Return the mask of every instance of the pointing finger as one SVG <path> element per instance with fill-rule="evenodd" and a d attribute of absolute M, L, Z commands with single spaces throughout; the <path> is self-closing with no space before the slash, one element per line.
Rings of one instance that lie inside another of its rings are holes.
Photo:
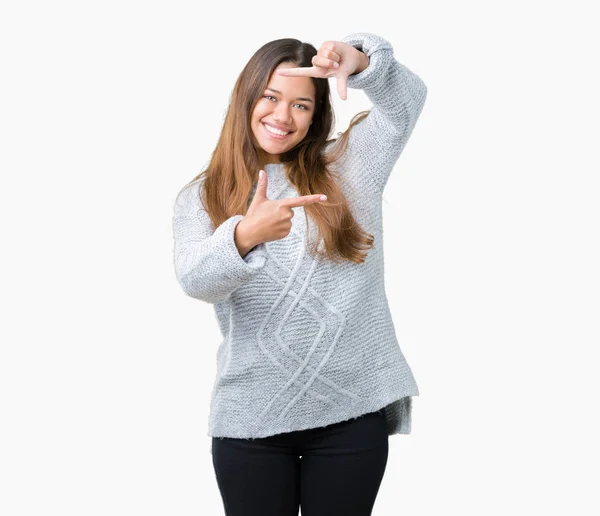
<path fill-rule="evenodd" d="M 324 195 L 320 194 L 314 194 L 292 198 L 287 198 L 280 200 L 280 203 L 285 206 L 292 207 L 297 207 L 315 203 L 324 201 L 328 198 Z"/>
<path fill-rule="evenodd" d="M 310 67 L 282 68 L 275 70 L 279 75 L 288 76 L 302 76 L 315 77 L 319 78 L 324 77 L 325 73 L 325 69 L 318 67 L 312 66 Z"/>

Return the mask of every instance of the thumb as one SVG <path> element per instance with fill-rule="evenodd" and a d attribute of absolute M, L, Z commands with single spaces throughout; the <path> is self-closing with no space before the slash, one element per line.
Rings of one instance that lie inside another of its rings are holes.
<path fill-rule="evenodd" d="M 253 198 L 252 205 L 257 201 L 263 201 L 267 199 L 267 183 L 268 183 L 266 174 L 262 168 L 259 172 L 259 177 L 255 194 Z"/>
<path fill-rule="evenodd" d="M 336 77 L 337 85 L 337 90 L 339 95 L 342 100 L 346 100 L 347 98 L 347 75 L 340 75 Z"/>

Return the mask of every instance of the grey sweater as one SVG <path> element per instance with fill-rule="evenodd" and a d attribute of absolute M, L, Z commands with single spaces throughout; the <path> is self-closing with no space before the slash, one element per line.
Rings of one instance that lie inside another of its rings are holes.
<path fill-rule="evenodd" d="M 185 187 L 175 201 L 173 221 L 175 273 L 186 295 L 213 304 L 222 339 L 216 353 L 217 370 L 211 399 L 208 435 L 214 437 L 256 438 L 328 425 L 384 408 L 389 435 L 411 433 L 412 396 L 419 395 L 417 384 L 397 340 L 385 290 L 382 221 L 382 194 L 388 178 L 410 136 L 426 100 L 426 86 L 418 76 L 396 60 L 390 42 L 372 33 L 355 33 L 341 40 L 367 53 L 370 63 L 365 70 L 348 78 L 348 88 L 362 89 L 373 104 L 369 115 L 351 130 L 346 154 L 334 165 L 340 174 L 341 187 L 357 222 L 374 237 L 374 245 L 363 264 L 312 259 L 305 246 L 306 226 L 303 206 L 295 208 L 291 231 L 284 239 L 259 244 L 242 258 L 235 245 L 234 230 L 243 215 L 233 215 L 214 230 L 199 198 L 200 178 Z M 271 164 L 264 167 L 268 177 L 267 196 L 271 199 L 299 196 L 297 190 L 286 180 L 282 164 Z"/>

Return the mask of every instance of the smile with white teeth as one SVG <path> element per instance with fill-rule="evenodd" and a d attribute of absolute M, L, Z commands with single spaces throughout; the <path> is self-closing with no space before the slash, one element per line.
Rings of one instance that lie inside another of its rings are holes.
<path fill-rule="evenodd" d="M 268 131 L 278 135 L 284 136 L 288 134 L 289 134 L 289 132 L 285 132 L 275 128 L 271 126 L 266 123 L 264 123 L 264 125 Z"/>

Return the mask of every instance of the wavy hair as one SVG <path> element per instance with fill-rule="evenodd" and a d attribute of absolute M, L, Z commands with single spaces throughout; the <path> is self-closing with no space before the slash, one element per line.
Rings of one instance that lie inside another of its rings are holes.
<path fill-rule="evenodd" d="M 312 66 L 312 58 L 318 51 L 312 44 L 288 37 L 271 41 L 262 46 L 250 59 L 240 74 L 235 84 L 220 136 L 208 166 L 187 184 L 200 178 L 200 197 L 214 228 L 235 214 L 246 214 L 251 201 L 250 194 L 258 179 L 259 155 L 254 143 L 250 120 L 255 106 L 262 97 L 274 70 L 282 63 L 292 63 L 297 67 Z M 315 256 L 338 262 L 346 260 L 356 263 L 364 262 L 368 251 L 373 245 L 374 237 L 363 230 L 356 221 L 338 184 L 338 174 L 328 167 L 340 158 L 347 146 L 350 130 L 367 116 L 370 111 L 362 111 L 353 117 L 347 130 L 339 138 L 327 139 L 334 126 L 335 119 L 330 98 L 330 90 L 327 78 L 311 78 L 315 88 L 316 99 L 312 122 L 304 139 L 293 148 L 280 155 L 288 181 L 295 186 L 300 196 L 319 192 L 327 195 L 327 201 L 303 206 L 308 228 L 309 215 L 318 228 L 318 236 L 323 239 L 323 252 L 319 251 L 317 242 L 309 247 L 309 252 Z M 334 153 L 324 152 L 325 147 L 336 141 Z"/>

